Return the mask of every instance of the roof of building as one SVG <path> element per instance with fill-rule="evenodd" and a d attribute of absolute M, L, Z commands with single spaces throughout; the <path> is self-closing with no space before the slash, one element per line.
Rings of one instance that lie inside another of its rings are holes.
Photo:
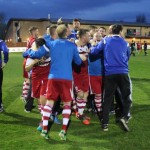
<path fill-rule="evenodd" d="M 142 23 L 132 22 L 116 21 L 111 21 L 95 20 L 84 20 L 80 19 L 81 23 L 81 24 L 86 25 L 86 24 L 91 25 L 106 25 L 117 24 L 121 24 L 127 26 L 142 27 L 150 27 L 150 23 Z M 37 19 L 33 18 L 12 18 L 8 21 L 7 25 L 7 29 L 8 28 L 11 22 L 14 21 L 33 21 L 37 22 L 42 21 L 40 22 L 45 21 L 51 21 L 53 23 L 57 23 L 58 17 L 57 19 L 55 18 L 50 19 L 50 20 L 46 18 L 41 18 Z M 66 23 L 72 23 L 73 19 L 68 19 L 62 18 L 63 22 Z"/>

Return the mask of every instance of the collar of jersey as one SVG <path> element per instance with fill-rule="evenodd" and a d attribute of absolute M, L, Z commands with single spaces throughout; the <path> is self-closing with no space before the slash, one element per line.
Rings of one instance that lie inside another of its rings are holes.
<path fill-rule="evenodd" d="M 113 34 L 112 36 L 114 37 L 115 36 L 122 37 L 118 34 Z"/>

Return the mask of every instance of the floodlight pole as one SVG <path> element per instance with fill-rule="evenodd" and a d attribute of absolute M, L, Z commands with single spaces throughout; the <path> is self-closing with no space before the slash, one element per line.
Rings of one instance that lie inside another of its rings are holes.
<path fill-rule="evenodd" d="M 48 15 L 48 25 L 50 25 L 51 24 L 50 15 L 49 13 Z"/>

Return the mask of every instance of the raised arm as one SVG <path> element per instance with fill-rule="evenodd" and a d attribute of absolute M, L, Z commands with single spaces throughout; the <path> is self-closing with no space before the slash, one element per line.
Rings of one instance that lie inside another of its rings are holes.
<path fill-rule="evenodd" d="M 91 47 L 91 49 L 90 54 L 95 55 L 99 54 L 103 49 L 104 51 L 104 40 L 100 41 L 96 46 Z"/>
<path fill-rule="evenodd" d="M 49 49 L 44 45 L 42 46 L 36 51 L 34 51 L 30 49 L 28 52 L 30 58 L 37 59 L 41 59 L 41 58 L 49 53 Z"/>

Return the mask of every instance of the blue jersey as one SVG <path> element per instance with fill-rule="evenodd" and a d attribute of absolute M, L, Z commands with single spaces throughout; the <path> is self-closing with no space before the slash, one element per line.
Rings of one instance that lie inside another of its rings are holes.
<path fill-rule="evenodd" d="M 48 78 L 51 79 L 57 79 L 72 80 L 72 61 L 79 65 L 82 63 L 81 58 L 80 58 L 76 47 L 74 43 L 70 42 L 66 39 L 59 39 L 49 42 L 47 40 L 46 44 L 49 49 L 50 49 L 51 65 L 50 72 Z M 39 59 L 47 53 L 46 47 L 44 46 L 43 46 L 37 51 L 33 51 L 30 53 L 30 57 L 33 58 L 37 58 Z"/>
<path fill-rule="evenodd" d="M 77 38 L 77 30 L 72 30 L 70 35 L 68 37 L 68 39 L 74 38 L 72 39 L 76 40 Z"/>
<path fill-rule="evenodd" d="M 103 76 L 104 72 L 103 62 L 103 58 L 102 54 L 94 55 L 89 54 L 88 61 L 88 71 L 90 76 Z"/>
<path fill-rule="evenodd" d="M 53 38 L 52 39 L 50 35 L 44 35 L 43 37 L 46 43 L 49 43 L 55 40 Z M 30 49 L 26 50 L 23 54 L 23 57 L 26 58 L 30 57 L 29 56 L 29 54 L 30 56 L 33 51 Z M 44 56 L 42 56 L 46 58 L 46 59 L 50 57 L 48 48 L 47 51 L 46 51 Z"/>
<path fill-rule="evenodd" d="M 129 70 L 128 67 L 128 62 L 130 55 L 130 49 L 129 45 L 123 38 L 118 35 L 114 35 L 110 37 L 106 37 L 101 41 L 94 47 L 91 50 L 91 54 L 95 54 L 96 55 L 103 51 L 104 55 L 104 59 L 105 75 L 118 74 L 127 74 Z"/>
<path fill-rule="evenodd" d="M 9 51 L 4 41 L 0 40 L 0 69 L 2 66 L 2 54 L 1 56 L 2 52 L 1 54 L 2 51 L 4 55 L 4 63 L 7 63 L 9 58 L 8 56 L 9 52 Z"/>
<path fill-rule="evenodd" d="M 48 34 L 44 34 L 43 36 L 44 40 L 48 40 L 52 37 Z"/>
<path fill-rule="evenodd" d="M 47 40 L 52 39 L 53 40 L 49 34 L 44 34 L 43 37 L 46 42 Z"/>

